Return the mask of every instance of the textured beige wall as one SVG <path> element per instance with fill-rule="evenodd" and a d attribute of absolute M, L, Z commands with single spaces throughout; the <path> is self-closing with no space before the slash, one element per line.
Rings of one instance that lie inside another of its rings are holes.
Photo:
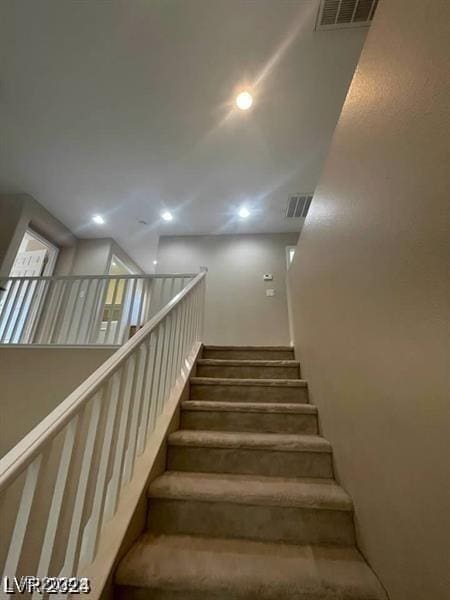
<path fill-rule="evenodd" d="M 109 348 L 29 347 L 0 347 L 0 458 L 27 433 L 55 408 L 58 404 L 111 355 L 114 349 Z"/>
<path fill-rule="evenodd" d="M 157 272 L 198 272 L 201 266 L 208 266 L 205 330 L 205 342 L 213 344 L 283 344 L 290 342 L 286 294 L 286 246 L 295 244 L 299 234 L 289 234 L 227 235 L 199 236 L 167 236 L 159 239 Z M 271 282 L 263 282 L 263 273 L 272 273 L 275 279 Z M 266 288 L 275 288 L 275 297 L 266 297 Z"/>
<path fill-rule="evenodd" d="M 297 352 L 311 387 L 312 401 L 319 406 L 323 433 L 333 443 L 338 476 L 355 501 L 360 546 L 394 600 L 448 600 L 450 596 L 450 250 L 450 3 L 446 0 L 386 0 L 380 4 L 334 136 L 328 159 L 298 246 L 290 277 Z"/>

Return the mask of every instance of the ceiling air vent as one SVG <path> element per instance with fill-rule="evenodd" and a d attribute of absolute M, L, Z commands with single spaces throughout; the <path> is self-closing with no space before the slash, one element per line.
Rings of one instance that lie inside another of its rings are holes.
<path fill-rule="evenodd" d="M 373 18 L 378 2 L 378 0 L 321 0 L 317 21 L 316 29 L 319 30 L 354 27 L 369 26 Z"/>
<path fill-rule="evenodd" d="M 286 214 L 285 213 L 286 218 L 295 218 L 306 217 L 312 200 L 313 194 L 297 194 L 289 197 L 287 205 Z"/>

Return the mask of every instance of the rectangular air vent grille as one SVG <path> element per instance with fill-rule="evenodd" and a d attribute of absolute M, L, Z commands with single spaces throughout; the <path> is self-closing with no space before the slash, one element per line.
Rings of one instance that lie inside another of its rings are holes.
<path fill-rule="evenodd" d="M 379 0 L 321 0 L 316 27 L 317 30 L 323 30 L 347 27 L 353 27 L 368 26 L 373 18 Z"/>
<path fill-rule="evenodd" d="M 307 214 L 312 200 L 313 194 L 297 194 L 289 197 L 287 205 L 286 214 L 285 213 L 286 218 L 304 218 Z"/>

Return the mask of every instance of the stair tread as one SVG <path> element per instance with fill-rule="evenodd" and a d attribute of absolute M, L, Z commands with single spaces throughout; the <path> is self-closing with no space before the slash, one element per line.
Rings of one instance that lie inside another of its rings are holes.
<path fill-rule="evenodd" d="M 284 403 L 238 402 L 189 400 L 182 402 L 181 406 L 183 410 L 198 411 L 231 412 L 273 413 L 300 414 L 317 414 L 317 407 L 309 404 L 291 403 Z"/>
<path fill-rule="evenodd" d="M 297 367 L 300 365 L 299 361 L 293 360 L 280 360 L 250 359 L 197 359 L 197 365 L 224 366 L 258 366 L 265 367 L 263 366 L 278 367 Z"/>
<path fill-rule="evenodd" d="M 298 451 L 321 452 L 331 453 L 331 445 L 326 439 L 316 435 L 308 434 L 301 434 L 238 432 L 199 430 L 179 430 L 169 435 L 169 445 L 203 447 L 228 448 L 265 449 L 275 451 L 290 451 L 294 452 Z"/>
<path fill-rule="evenodd" d="M 298 600 L 334 600 L 341 597 L 350 600 L 387 600 L 378 581 L 355 547 L 314 546 L 201 537 L 176 535 L 153 536 L 145 533 L 137 541 L 122 561 L 116 574 L 116 585 L 176 591 L 190 598 L 223 598 L 272 600 L 280 598 L 294 598 Z"/>
<path fill-rule="evenodd" d="M 261 379 L 239 378 L 227 378 L 205 377 L 191 377 L 190 383 L 194 385 L 218 385 L 241 386 L 279 387 L 307 387 L 307 383 L 306 380 L 300 379 Z"/>
<path fill-rule="evenodd" d="M 178 499 L 189 500 L 227 502 L 243 504 L 282 506 L 327 510 L 353 511 L 353 506 L 350 497 L 334 480 L 328 479 L 298 478 L 269 477 L 249 475 L 239 475 L 208 473 L 168 471 L 154 480 L 149 487 L 148 495 L 153 498 Z"/>
<path fill-rule="evenodd" d="M 287 452 L 307 451 L 312 452 L 331 452 L 331 444 L 324 438 L 316 435 L 289 433 L 257 433 L 242 431 L 212 431 L 192 429 L 181 429 L 169 435 L 169 444 L 173 446 L 205 446 L 211 448 L 246 448 L 276 450 Z"/>
<path fill-rule="evenodd" d="M 252 345 L 236 346 L 206 345 L 202 347 L 205 350 L 228 350 L 233 351 L 237 350 L 262 351 L 266 350 L 273 351 L 288 351 L 293 352 L 294 348 L 291 346 L 256 346 Z"/>

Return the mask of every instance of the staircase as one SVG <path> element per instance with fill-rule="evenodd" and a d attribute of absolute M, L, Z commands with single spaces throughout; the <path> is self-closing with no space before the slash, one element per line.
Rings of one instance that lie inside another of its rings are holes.
<path fill-rule="evenodd" d="M 318 434 L 317 409 L 308 403 L 307 383 L 300 378 L 300 368 L 290 347 L 204 347 L 202 357 L 197 363 L 197 375 L 191 378 L 190 397 L 181 407 L 181 429 L 169 436 L 166 472 L 149 486 L 147 529 L 120 563 L 115 578 L 115 596 L 120 599 L 197 600 L 285 599 L 308 600 L 386 600 L 386 594 L 355 546 L 352 500 L 333 478 L 331 445 Z"/>

